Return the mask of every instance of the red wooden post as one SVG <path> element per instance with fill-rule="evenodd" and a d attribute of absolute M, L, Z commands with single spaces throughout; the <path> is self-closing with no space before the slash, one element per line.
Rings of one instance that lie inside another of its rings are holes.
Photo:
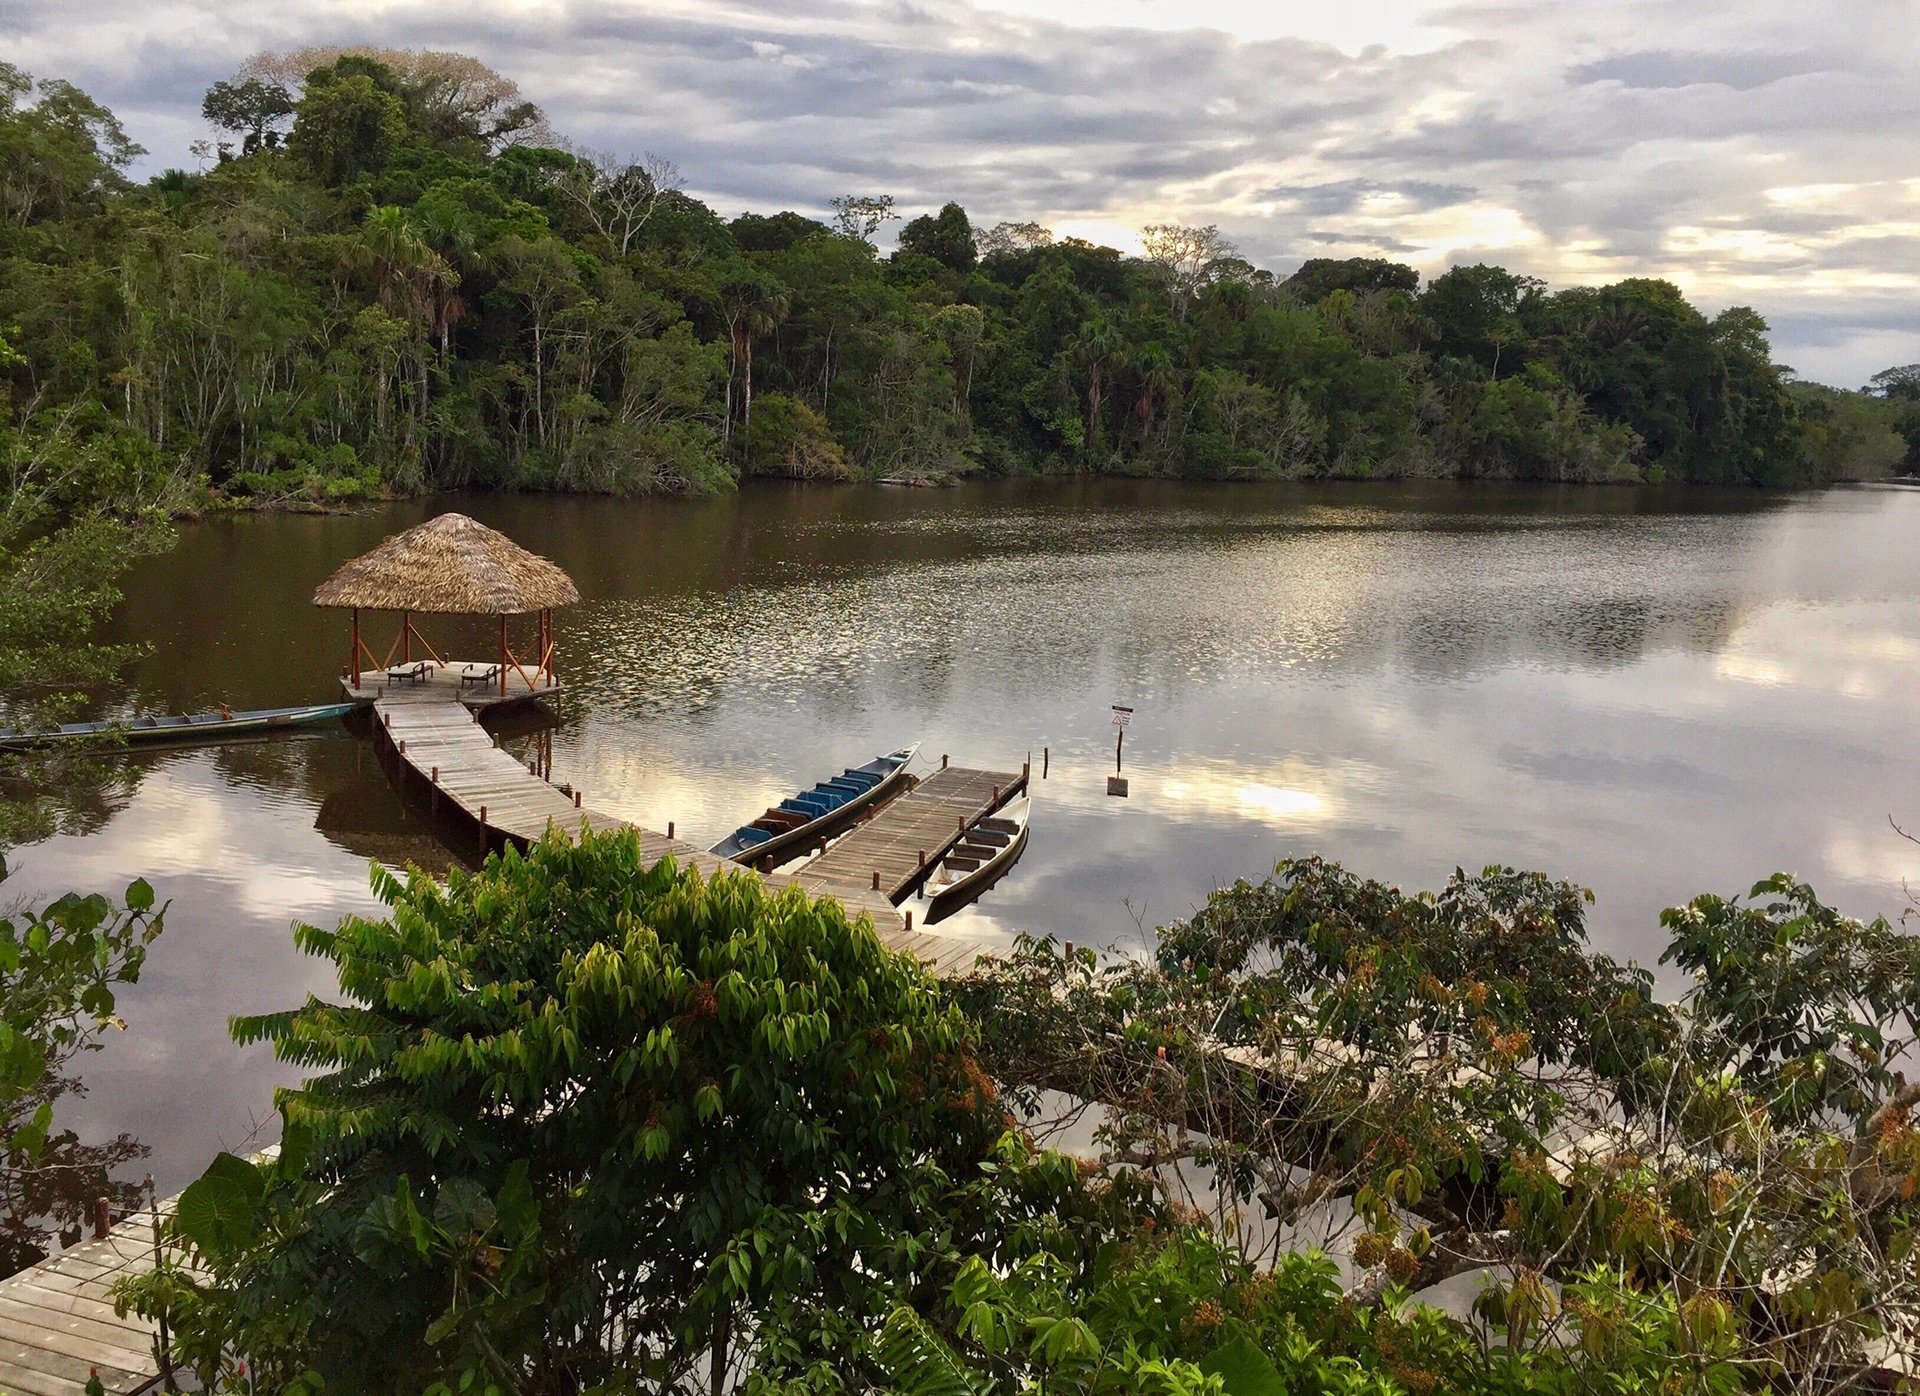
<path fill-rule="evenodd" d="M 352 612 L 351 658 L 350 663 L 353 685 L 356 689 L 360 687 L 361 674 L 360 667 L 360 653 L 361 647 L 359 625 L 359 610 L 356 606 Z"/>
<path fill-rule="evenodd" d="M 504 698 L 507 694 L 508 636 L 507 632 L 508 622 L 504 612 L 500 618 L 500 695 Z"/>
<path fill-rule="evenodd" d="M 403 610 L 403 663 L 411 661 L 411 637 L 410 616 L 409 612 Z"/>

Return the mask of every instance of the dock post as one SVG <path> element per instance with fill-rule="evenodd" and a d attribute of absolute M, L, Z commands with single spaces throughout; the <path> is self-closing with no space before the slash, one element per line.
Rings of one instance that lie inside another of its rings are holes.
<path fill-rule="evenodd" d="M 1042 780 L 1046 779 L 1050 761 L 1050 748 L 1043 746 L 1043 763 Z"/>
<path fill-rule="evenodd" d="M 872 890 L 876 891 L 880 890 L 880 874 L 877 870 L 872 873 Z"/>
<path fill-rule="evenodd" d="M 924 867 L 927 862 L 927 855 L 926 850 L 922 849 L 917 852 L 917 867 Z"/>
<path fill-rule="evenodd" d="M 949 759 L 948 754 L 943 753 L 941 759 L 942 769 L 947 769 Z"/>
<path fill-rule="evenodd" d="M 580 791 L 576 790 L 573 796 L 573 801 L 575 808 L 580 808 L 582 804 L 582 795 Z"/>
<path fill-rule="evenodd" d="M 487 806 L 483 804 L 479 808 L 478 826 L 479 848 L 480 855 L 483 860 L 487 852 Z"/>
<path fill-rule="evenodd" d="M 1000 788 L 997 784 L 992 787 L 992 800 L 997 805 L 1000 799 Z"/>
<path fill-rule="evenodd" d="M 437 786 L 439 782 L 439 767 L 436 765 L 431 768 L 431 780 L 433 784 Z"/>
<path fill-rule="evenodd" d="M 404 756 L 407 749 L 407 739 L 401 738 L 398 744 L 398 751 L 400 755 Z"/>
<path fill-rule="evenodd" d="M 905 911 L 905 930 L 911 933 L 913 920 L 913 914 L 911 910 Z"/>
<path fill-rule="evenodd" d="M 670 820 L 667 825 L 667 836 L 671 841 L 675 836 L 675 822 Z"/>
<path fill-rule="evenodd" d="M 111 1228 L 111 1200 L 107 1197 L 103 1196 L 95 1199 L 93 1217 L 94 1239 L 105 1239 Z"/>

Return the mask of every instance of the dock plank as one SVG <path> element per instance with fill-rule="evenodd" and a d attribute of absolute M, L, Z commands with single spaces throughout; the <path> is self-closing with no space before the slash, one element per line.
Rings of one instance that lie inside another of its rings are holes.
<path fill-rule="evenodd" d="M 795 873 L 795 880 L 812 891 L 841 897 L 860 889 L 882 893 L 893 904 L 912 892 L 972 823 L 1015 796 L 1026 785 L 1025 773 L 946 767 L 927 776 L 912 792 L 894 801 L 848 833 Z"/>
<path fill-rule="evenodd" d="M 103 1387 L 116 1396 L 128 1396 L 151 1385 L 159 1377 L 155 1326 L 131 1314 L 123 1318 L 113 1312 L 111 1287 L 121 1277 L 146 1271 L 153 1263 L 154 1212 L 145 1208 L 113 1226 L 107 1236 L 84 1242 L 0 1282 L 0 1390 L 16 1396 L 82 1396 L 92 1370 L 97 1368 Z M 163 1213 L 171 1210 L 171 1198 L 161 1204 Z"/>

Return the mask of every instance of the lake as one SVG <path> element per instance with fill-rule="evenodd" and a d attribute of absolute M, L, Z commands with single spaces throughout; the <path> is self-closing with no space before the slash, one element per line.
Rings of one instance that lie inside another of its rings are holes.
<path fill-rule="evenodd" d="M 260 516 L 186 525 L 176 551 L 139 565 L 113 630 L 155 648 L 131 673 L 131 711 L 171 712 L 329 701 L 347 654 L 346 616 L 313 608 L 311 591 L 340 562 L 442 508 L 461 508 L 569 569 L 584 599 L 556 621 L 567 696 L 551 742 L 554 773 L 599 807 L 707 845 L 791 791 L 882 751 L 918 740 L 924 757 L 1008 769 L 1034 759 L 1034 837 L 1019 867 L 984 899 L 935 928 L 1004 944 L 1019 932 L 1134 947 L 1224 881 L 1261 877 L 1282 854 L 1321 853 L 1412 889 L 1491 862 L 1540 869 L 1595 889 L 1590 929 L 1599 948 L 1650 962 L 1662 945 L 1658 912 L 1700 891 L 1739 892 L 1773 870 L 1794 870 L 1850 914 L 1899 913 L 1920 855 L 1888 822 L 1920 822 L 1920 762 L 1913 739 L 1920 652 L 1920 492 L 1893 487 L 1792 495 L 1444 484 L 1236 486 L 1069 480 L 985 483 L 946 490 L 757 487 L 711 502 L 475 496 L 416 501 L 346 517 Z M 92 1059 L 65 1119 L 91 1138 L 128 1130 L 146 1143 L 163 1193 L 271 1123 L 271 1086 L 291 1077 L 263 1051 L 232 1046 L 225 1019 L 333 991 L 331 976 L 292 949 L 289 925 L 372 910 L 367 859 L 445 864 L 450 855 L 393 795 L 367 745 L 337 729 L 297 738 L 133 757 L 86 831 L 17 851 L 11 891 L 113 888 L 144 874 L 173 905 L 140 984 L 121 1000 L 129 1030 Z M 422 627 L 440 653 L 488 654 L 489 626 L 427 617 Z M 1122 754 L 1128 797 L 1112 798 L 1115 703 L 1135 709 Z M 544 740 L 521 723 L 509 744 Z M 392 627 L 369 619 L 378 651 Z"/>

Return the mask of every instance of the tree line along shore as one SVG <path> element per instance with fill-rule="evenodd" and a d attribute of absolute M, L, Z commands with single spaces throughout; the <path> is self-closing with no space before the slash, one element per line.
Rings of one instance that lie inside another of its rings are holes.
<path fill-rule="evenodd" d="M 1796 486 L 1906 474 L 1920 459 L 1920 366 L 1891 370 L 1857 393 L 1803 383 L 1771 359 L 1763 318 L 1744 306 L 1706 316 L 1663 279 L 1557 290 L 1494 265 L 1459 265 L 1423 284 L 1413 268 L 1377 258 L 1311 259 L 1287 276 L 1251 265 L 1215 227 L 1150 226 L 1136 257 L 1016 221 L 977 226 L 957 203 L 900 224 L 888 196 L 837 197 L 831 222 L 788 211 L 728 218 L 688 194 L 670 160 L 571 147 L 507 78 L 460 54 L 330 49 L 261 55 L 206 93 L 205 171 L 170 170 L 137 185 L 124 175 L 142 151 L 111 112 L 68 83 L 0 65 L 0 366 L 9 387 L 4 448 L 55 496 L 111 496 L 167 506 L 340 500 L 462 486 L 623 493 L 724 491 L 748 476 L 843 479 L 1073 471 L 1209 479 L 1438 477 Z"/>

